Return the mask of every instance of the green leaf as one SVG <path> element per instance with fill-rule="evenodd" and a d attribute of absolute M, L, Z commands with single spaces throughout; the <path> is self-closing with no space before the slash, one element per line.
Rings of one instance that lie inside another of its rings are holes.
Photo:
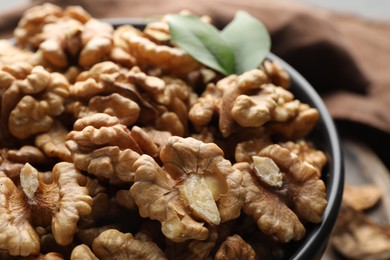
<path fill-rule="evenodd" d="M 228 43 L 225 42 L 217 29 L 213 26 L 200 20 L 199 17 L 191 15 L 169 15 L 167 18 L 171 35 L 174 42 L 181 48 L 194 58 L 203 64 L 224 74 L 227 75 L 234 73 L 235 61 L 235 56 Z"/>
<path fill-rule="evenodd" d="M 221 35 L 225 41 L 229 43 L 233 51 L 235 58 L 235 66 L 234 70 L 237 75 L 250 70 L 257 68 L 262 62 L 266 56 L 270 52 L 271 40 L 268 31 L 262 23 L 244 11 L 238 11 L 236 14 L 234 19 L 222 30 Z"/>

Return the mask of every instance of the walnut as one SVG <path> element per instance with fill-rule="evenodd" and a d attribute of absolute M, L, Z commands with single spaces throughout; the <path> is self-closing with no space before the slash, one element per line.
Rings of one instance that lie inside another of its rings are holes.
<path fill-rule="evenodd" d="M 67 56 L 74 57 L 79 53 L 81 48 L 80 35 L 84 29 L 82 23 L 74 19 L 67 17 L 63 17 L 56 20 L 55 22 L 44 25 L 41 32 L 40 37 L 42 41 L 39 45 L 39 50 L 37 54 L 41 59 L 42 57 L 41 63 L 47 63 L 51 66 L 58 68 L 63 68 L 68 67 L 70 63 Z"/>
<path fill-rule="evenodd" d="M 153 97 L 155 101 L 163 105 L 170 106 L 175 102 L 175 99 L 178 99 L 184 102 L 187 108 L 192 105 L 193 100 L 198 99 L 197 94 L 195 94 L 193 88 L 184 81 L 178 78 L 166 76 L 163 76 L 162 79 L 164 81 L 165 85 L 164 93 L 160 95 Z"/>
<path fill-rule="evenodd" d="M 14 31 L 14 35 L 16 39 L 18 44 L 22 46 L 29 45 L 36 47 L 38 47 L 42 40 L 41 40 L 39 35 L 42 30 L 44 25 L 55 22 L 58 18 L 62 16 L 62 9 L 55 5 L 48 3 L 44 3 L 46 4 L 36 6 L 26 11 L 20 20 L 17 27 Z"/>
<path fill-rule="evenodd" d="M 274 61 L 266 60 L 262 63 L 262 69 L 266 74 L 270 82 L 271 83 L 277 86 L 278 86 L 282 87 L 286 89 L 290 87 L 291 84 L 289 75 L 278 62 Z"/>
<path fill-rule="evenodd" d="M 288 149 L 292 152 L 296 154 L 303 161 L 305 161 L 317 168 L 319 175 L 326 164 L 327 163 L 327 159 L 326 155 L 322 151 L 315 149 L 315 148 L 312 143 L 309 142 L 304 140 L 299 140 L 295 142 L 290 141 L 281 143 L 279 143 L 280 145 L 281 146 Z"/>
<path fill-rule="evenodd" d="M 39 256 L 31 256 L 23 258 L 23 260 L 63 260 L 64 258 L 61 254 L 54 252 L 49 252 L 51 253 L 43 254 L 39 254 Z"/>
<path fill-rule="evenodd" d="M 248 163 L 252 162 L 252 156 L 254 156 L 258 154 L 261 150 L 272 143 L 271 138 L 267 135 L 265 135 L 261 137 L 255 137 L 238 143 L 235 148 L 235 158 L 236 162 L 248 162 Z"/>
<path fill-rule="evenodd" d="M 53 183 L 49 185 L 45 185 L 40 182 L 36 170 L 30 167 L 24 166 L 25 170 L 21 172 L 21 183 L 25 194 L 27 202 L 32 208 L 32 214 L 47 213 L 52 215 L 51 225 L 53 234 L 57 242 L 61 245 L 66 245 L 72 242 L 73 235 L 77 230 L 77 222 L 81 216 L 89 214 L 91 210 L 92 199 L 88 194 L 88 190 L 81 186 L 86 183 L 86 177 L 77 171 L 72 163 L 61 162 L 55 165 L 53 169 Z M 45 223 L 48 216 L 43 215 L 41 218 L 35 221 Z M 46 200 L 48 204 L 39 205 Z"/>
<path fill-rule="evenodd" d="M 109 56 L 110 60 L 125 67 L 130 68 L 134 66 L 136 62 L 136 59 L 131 55 L 127 45 L 125 41 L 122 38 L 123 33 L 127 32 L 125 31 L 129 31 L 132 33 L 141 33 L 139 30 L 130 25 L 122 25 L 115 29 L 114 33 L 113 34 L 113 46 L 110 52 Z"/>
<path fill-rule="evenodd" d="M 43 151 L 49 157 L 53 157 L 61 159 L 63 161 L 71 162 L 72 160 L 70 152 L 65 145 L 66 138 L 69 131 L 58 122 L 55 122 L 52 128 L 47 132 L 43 134 L 37 135 L 35 139 L 35 145 Z"/>
<path fill-rule="evenodd" d="M 46 158 L 45 157 L 43 153 L 37 148 L 33 146 L 24 145 L 20 149 L 16 150 L 11 149 L 7 151 L 7 154 L 5 158 L 11 161 L 18 163 L 23 163 L 23 164 L 28 162 L 38 164 L 42 164 L 44 163 Z"/>
<path fill-rule="evenodd" d="M 114 30 L 110 24 L 102 22 L 92 18 L 87 12 L 80 7 L 70 6 L 63 10 L 57 6 L 47 4 L 30 9 L 25 15 L 21 20 L 15 32 L 16 39 L 20 45 L 30 44 L 35 47 L 39 47 L 37 54 L 37 59 L 43 59 L 37 62 L 47 63 L 51 66 L 58 68 L 65 68 L 74 60 L 78 60 L 78 64 L 82 66 L 90 66 L 106 59 L 111 51 L 112 45 L 112 34 Z"/>
<path fill-rule="evenodd" d="M 99 21 L 95 19 L 90 19 L 85 23 L 84 28 L 81 35 L 81 43 L 83 47 L 80 53 L 79 58 L 79 64 L 82 66 L 90 66 L 100 62 L 106 59 L 111 51 L 112 45 L 112 40 L 113 28 L 110 24 Z"/>
<path fill-rule="evenodd" d="M 165 82 L 161 79 L 158 77 L 148 75 L 143 72 L 142 72 L 140 68 L 136 66 L 134 66 L 126 75 L 130 83 L 134 84 L 138 88 L 153 95 L 160 95 L 164 93 L 165 86 Z"/>
<path fill-rule="evenodd" d="M 26 145 L 17 150 L 4 148 L 0 150 L 0 173 L 4 173 L 4 175 L 10 178 L 15 182 L 18 182 L 19 178 L 20 169 L 22 168 L 24 164 L 28 162 L 35 165 L 41 165 L 46 163 L 46 158 L 42 151 L 37 148 L 33 146 L 28 146 Z"/>
<path fill-rule="evenodd" d="M 161 131 L 151 128 L 141 128 L 137 126 L 133 126 L 131 130 L 131 135 L 136 142 L 144 153 L 156 158 L 159 154 L 162 147 L 167 143 L 169 139 L 172 135 L 169 131 Z"/>
<path fill-rule="evenodd" d="M 144 242 L 137 240 L 129 233 L 125 234 L 113 229 L 102 232 L 93 242 L 92 248 L 94 253 L 98 258 L 103 260 L 108 259 L 167 259 L 164 254 L 161 250 L 155 243 L 151 242 Z"/>
<path fill-rule="evenodd" d="M 167 111 L 163 113 L 162 113 L 160 117 L 156 119 L 155 124 L 154 122 L 154 127 L 158 130 L 170 132 L 172 135 L 184 137 L 186 132 L 185 126 L 183 125 L 178 116 L 179 115 L 173 112 Z"/>
<path fill-rule="evenodd" d="M 66 245 L 72 242 L 73 235 L 76 231 L 77 227 L 77 222 L 80 215 L 84 215 L 89 213 L 92 200 L 87 194 L 87 190 L 79 185 L 86 178 L 76 171 L 71 163 L 59 163 L 53 169 L 53 183 L 48 185 L 40 181 L 38 171 L 27 163 L 21 170 L 20 177 L 21 187 L 17 188 L 13 182 L 7 177 L 0 177 L 3 197 L 2 205 L 0 208 L 3 223 L 1 226 L 3 227 L 0 246 L 12 255 L 18 255 L 25 256 L 38 253 L 40 248 L 38 235 L 33 227 L 51 225 L 53 234 L 57 242 L 62 245 Z M 12 221 L 12 219 L 17 219 L 17 221 Z"/>
<path fill-rule="evenodd" d="M 249 259 L 254 260 L 258 258 L 256 258 L 256 254 L 253 248 L 247 243 L 238 235 L 235 235 L 228 237 L 222 244 L 219 248 L 216 254 L 214 259 L 216 260 L 235 259 L 242 259 L 240 260 Z"/>
<path fill-rule="evenodd" d="M 273 132 L 273 135 L 278 136 L 284 139 L 295 139 L 303 137 L 309 134 L 317 123 L 319 117 L 319 113 L 317 109 L 313 108 L 306 104 L 299 103 L 299 104 L 296 116 L 292 118 L 285 122 L 273 122 L 268 125 L 269 129 Z"/>
<path fill-rule="evenodd" d="M 147 96 L 142 94 L 138 88 L 127 79 L 126 72 L 113 62 L 106 61 L 96 64 L 88 71 L 83 72 L 79 74 L 74 85 L 71 86 L 71 95 L 79 100 L 68 106 L 68 111 L 72 113 L 78 118 L 97 112 L 104 112 L 108 114 L 117 116 L 125 125 L 130 125 L 137 121 L 137 123 L 150 125 L 158 117 L 158 112 Z M 89 101 L 88 106 L 86 103 Z"/>
<path fill-rule="evenodd" d="M 153 41 L 158 43 L 161 44 L 168 43 L 168 41 L 172 39 L 171 38 L 169 31 L 169 26 L 163 17 L 163 19 L 161 20 L 148 23 L 146 27 L 145 27 L 143 31 L 144 35 Z"/>
<path fill-rule="evenodd" d="M 206 87 L 202 94 L 202 96 L 198 98 L 196 102 L 192 105 L 189 111 L 189 116 L 188 114 L 190 120 L 197 128 L 201 128 L 206 125 L 211 121 L 213 116 L 219 113 L 219 109 L 222 95 L 222 90 L 218 88 L 215 84 L 209 83 Z"/>
<path fill-rule="evenodd" d="M 36 66 L 30 69 L 22 65 L 24 78 L 20 79 L 15 79 L 13 84 L 2 94 L 2 121 L 6 122 L 4 127 L 8 127 L 9 132 L 14 136 L 20 139 L 24 139 L 32 135 L 48 131 L 53 123 L 53 117 L 60 115 L 64 110 L 64 101 L 69 92 L 69 85 L 65 77 L 59 73 L 50 73 L 40 66 Z"/>
<path fill-rule="evenodd" d="M 231 114 L 233 118 L 240 126 L 247 127 L 259 127 L 263 125 L 271 119 L 271 112 L 275 109 L 277 105 L 276 101 L 277 95 L 271 87 L 264 87 L 256 96 L 240 95 L 234 100 L 233 106 L 231 110 Z"/>
<path fill-rule="evenodd" d="M 83 244 L 76 246 L 73 250 L 70 259 L 73 260 L 98 260 L 98 259 L 93 253 L 89 247 Z"/>
<path fill-rule="evenodd" d="M 334 248 L 345 257 L 349 259 L 388 259 L 390 256 L 390 226 L 377 223 L 371 220 L 360 211 L 356 211 L 347 205 L 342 205 L 331 239 L 331 243 Z"/>
<path fill-rule="evenodd" d="M 292 204 L 292 208 L 299 218 L 303 220 L 315 223 L 321 222 L 323 213 L 327 204 L 325 186 L 323 182 L 319 177 L 318 170 L 310 164 L 304 161 L 301 161 L 298 156 L 286 149 L 274 144 L 263 149 L 258 155 L 262 157 L 267 157 L 273 160 L 282 172 L 284 173 L 283 178 L 286 178 L 287 186 L 287 199 L 290 199 Z"/>
<path fill-rule="evenodd" d="M 208 231 L 204 224 L 194 219 L 200 219 L 213 225 L 217 225 L 222 221 L 227 221 L 238 217 L 241 211 L 243 192 L 240 187 L 241 176 L 239 172 L 234 170 L 229 162 L 223 158 L 223 152 L 214 144 L 206 144 L 191 138 L 171 137 L 167 145 L 161 150 L 160 155 L 164 168 L 160 167 L 151 157 L 144 155 L 133 164 L 136 171 L 135 182 L 130 190 L 131 194 L 139 208 L 140 216 L 147 217 L 160 221 L 162 225 L 162 231 L 167 238 L 177 242 L 193 239 L 203 240 L 207 238 Z"/>
<path fill-rule="evenodd" d="M 175 243 L 171 241 L 167 240 L 166 245 L 165 253 L 169 259 L 206 259 L 210 258 L 211 252 L 214 248 L 216 244 L 219 237 L 218 228 L 216 227 L 211 227 L 209 235 L 206 240 L 189 240 L 182 243 Z"/>
<path fill-rule="evenodd" d="M 102 113 L 98 113 L 77 120 L 74 125 L 74 130 L 68 134 L 68 141 L 66 141 L 66 145 L 70 151 L 76 167 L 96 176 L 109 179 L 116 177 L 125 182 L 130 182 L 134 179 L 134 174 L 132 170 L 132 164 L 142 153 L 138 145 L 131 136 L 130 132 L 125 125 L 120 124 L 119 119 Z"/>
<path fill-rule="evenodd" d="M 106 226 L 93 227 L 79 230 L 76 235 L 77 237 L 81 242 L 89 247 L 92 247 L 93 240 L 97 237 L 102 233 L 107 230 L 112 229 L 117 229 L 120 227 L 117 225 L 104 225 Z"/>
<path fill-rule="evenodd" d="M 260 90 L 262 85 L 266 82 L 266 75 L 260 70 L 252 70 L 239 76 L 235 75 L 232 75 L 218 81 L 216 85 L 208 84 L 206 89 L 198 100 L 198 101 L 193 104 L 189 112 L 189 118 L 193 124 L 199 128 L 209 123 L 214 115 L 219 115 L 219 129 L 224 137 L 227 137 L 237 130 L 239 126 L 232 115 L 232 110 L 236 100 L 241 95 L 256 90 Z M 240 118 L 239 111 L 243 111 L 241 105 L 245 106 L 246 102 L 241 102 L 248 96 L 242 96 L 238 99 L 234 113 L 236 118 Z M 255 123 L 256 121 L 245 119 L 248 122 Z M 252 113 L 252 117 L 256 115 L 256 112 Z M 244 114 L 248 114 L 246 110 Z M 246 115 L 245 118 L 249 118 Z"/>
<path fill-rule="evenodd" d="M 245 203 L 243 207 L 243 212 L 253 218 L 256 222 L 259 229 L 264 233 L 275 238 L 279 241 L 286 242 L 293 240 L 301 240 L 305 234 L 305 229 L 303 225 L 299 220 L 296 214 L 275 194 L 262 186 L 252 172 L 252 170 L 248 163 L 240 163 L 235 165 L 235 167 L 241 170 L 243 175 L 243 184 L 242 184 L 246 191 L 245 199 Z"/>
<path fill-rule="evenodd" d="M 35 134 L 44 132 L 49 130 L 53 122 L 52 118 L 47 115 L 48 109 L 47 103 L 43 101 L 38 101 L 30 96 L 24 96 L 18 103 L 11 113 L 9 117 L 9 129 L 12 134 L 17 138 L 24 139 L 30 136 Z"/>
<path fill-rule="evenodd" d="M 0 176 L 0 192 L 1 196 L 0 205 L 0 249 L 5 250 L 11 255 L 16 256 L 27 256 L 33 254 L 35 255 L 39 253 L 40 248 L 38 236 L 34 229 L 29 222 L 30 213 L 26 212 L 27 206 L 26 202 L 24 201 L 23 194 L 8 177 Z"/>
<path fill-rule="evenodd" d="M 345 184 L 343 192 L 343 202 L 350 207 L 357 211 L 364 210 L 371 208 L 379 202 L 382 197 L 382 193 L 379 188 L 374 185 L 367 185 L 353 186 Z"/>
<path fill-rule="evenodd" d="M 33 63 L 34 60 L 33 56 L 33 52 L 29 50 L 24 50 L 17 47 L 12 44 L 11 41 L 7 40 L 0 40 L 0 65 L 4 66 L 11 65 L 17 62 L 22 62 Z"/>
<path fill-rule="evenodd" d="M 71 86 L 70 91 L 72 96 L 84 98 L 88 99 L 96 95 L 101 93 L 105 90 L 105 86 L 101 82 L 104 77 L 112 77 L 116 78 L 119 74 L 121 68 L 116 64 L 112 62 L 106 61 L 107 62 L 102 62 L 94 65 L 90 70 L 80 73 L 76 79 L 76 83 Z"/>
<path fill-rule="evenodd" d="M 179 75 L 186 75 L 190 72 L 198 69 L 202 66 L 195 60 L 181 49 L 165 45 L 159 45 L 149 39 L 141 33 L 132 31 L 127 31 L 122 34 L 122 38 L 128 47 L 127 49 L 136 60 L 136 64 L 142 68 L 145 67 L 151 67 L 158 68 L 170 74 Z"/>
<path fill-rule="evenodd" d="M 77 101 L 72 103 L 67 107 L 72 111 L 76 118 L 80 118 L 98 113 L 105 113 L 109 115 L 117 117 L 120 121 L 121 124 L 128 125 L 133 125 L 137 120 L 139 116 L 140 112 L 140 108 L 138 104 L 130 99 L 124 97 L 116 93 L 114 93 L 107 96 L 96 96 L 90 99 L 88 105 L 84 106 L 82 103 Z"/>
<path fill-rule="evenodd" d="M 133 209 L 137 209 L 135 202 L 130 193 L 129 190 L 119 190 L 116 194 L 115 198 L 118 204 L 119 205 L 126 208 L 131 210 Z"/>

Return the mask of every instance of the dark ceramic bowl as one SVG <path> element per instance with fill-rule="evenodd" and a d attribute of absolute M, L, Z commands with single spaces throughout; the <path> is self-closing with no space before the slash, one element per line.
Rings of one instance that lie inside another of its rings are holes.
<path fill-rule="evenodd" d="M 324 103 L 321 98 L 311 85 L 294 69 L 280 58 L 273 54 L 269 54 L 267 58 L 279 62 L 282 66 L 290 75 L 292 83 L 291 91 L 297 99 L 318 109 L 320 116 L 318 123 L 313 131 L 307 138 L 313 142 L 317 148 L 325 152 L 328 158 L 328 163 L 323 172 L 322 178 L 326 185 L 328 204 L 323 216 L 323 221 L 319 224 L 307 226 L 307 234 L 304 239 L 297 242 L 290 243 L 287 248 L 286 259 L 320 259 L 324 252 L 328 243 L 329 238 L 336 220 L 341 203 L 344 179 L 344 170 L 340 143 L 335 125 Z M 138 20 L 122 18 L 116 19 L 105 19 L 104 21 L 111 23 L 115 27 L 126 24 L 130 24 L 141 29 L 145 26 L 145 22 Z"/>
<path fill-rule="evenodd" d="M 320 224 L 312 226 L 308 228 L 306 237 L 302 240 L 295 244 L 291 244 L 296 248 L 290 248 L 289 253 L 289 259 L 320 259 L 325 250 L 331 233 L 336 220 L 341 203 L 344 180 L 344 168 L 340 142 L 335 125 L 322 99 L 314 89 L 298 72 L 285 62 L 273 54 L 269 54 L 269 59 L 279 62 L 282 66 L 289 74 L 292 80 L 292 86 L 291 91 L 297 99 L 308 104 L 313 107 L 317 108 L 320 114 L 319 122 L 312 133 L 308 137 L 318 148 L 326 153 L 329 161 L 326 167 L 323 171 L 322 178 L 326 185 L 328 204 L 323 216 L 323 220 Z"/>

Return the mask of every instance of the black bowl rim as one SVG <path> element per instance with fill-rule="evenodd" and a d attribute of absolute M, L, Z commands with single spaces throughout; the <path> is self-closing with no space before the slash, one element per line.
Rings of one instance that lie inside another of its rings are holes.
<path fill-rule="evenodd" d="M 328 204 L 323 215 L 323 220 L 320 224 L 315 226 L 299 245 L 290 259 L 319 259 L 324 251 L 333 228 L 336 221 L 341 204 L 344 182 L 344 170 L 343 157 L 339 138 L 335 124 L 326 106 L 318 93 L 304 77 L 286 62 L 273 53 L 269 53 L 267 56 L 268 59 L 277 61 L 289 74 L 294 85 L 299 86 L 307 95 L 312 104 L 319 110 L 320 116 L 319 120 L 326 129 L 322 132 L 326 133 L 325 139 L 328 141 L 330 147 L 329 152 L 331 159 L 329 169 L 330 174 L 326 189 L 327 189 Z M 100 20 L 109 23 L 115 27 L 128 24 L 138 28 L 142 28 L 146 26 L 147 21 L 139 18 L 108 18 Z"/>
<path fill-rule="evenodd" d="M 315 107 L 319 110 L 320 116 L 320 120 L 326 128 L 324 132 L 328 135 L 325 138 L 329 140 L 330 146 L 330 153 L 332 160 L 330 163 L 330 174 L 327 188 L 328 194 L 328 204 L 323 216 L 323 220 L 318 226 L 314 228 L 302 244 L 292 256 L 291 259 L 309 259 L 318 258 L 322 255 L 324 248 L 336 221 L 341 204 L 344 184 L 344 171 L 343 156 L 340 141 L 336 127 L 332 118 L 324 102 L 316 91 L 305 78 L 286 62 L 274 54 L 270 53 L 269 58 L 278 62 L 290 75 L 293 82 L 298 85 L 307 93 Z M 316 252 L 319 248 L 322 252 Z"/>

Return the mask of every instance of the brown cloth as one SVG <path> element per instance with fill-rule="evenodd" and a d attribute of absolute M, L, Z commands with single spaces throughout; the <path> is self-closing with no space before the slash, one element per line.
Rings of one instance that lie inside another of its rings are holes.
<path fill-rule="evenodd" d="M 81 5 L 96 18 L 111 18 L 115 17 L 138 18 L 160 15 L 175 12 L 186 9 L 200 15 L 208 15 L 213 18 L 214 24 L 221 28 L 231 20 L 237 10 L 244 10 L 263 21 L 272 34 L 272 51 L 292 65 L 314 86 L 324 99 L 328 108 L 336 122 L 341 135 L 357 138 L 371 146 L 382 159 L 386 165 L 390 168 L 390 153 L 388 149 L 390 143 L 390 22 L 369 21 L 358 17 L 328 11 L 289 1 L 255 0 L 200 0 L 196 1 L 188 0 L 79 0 L 56 0 L 48 1 L 61 6 L 70 5 Z M 34 2 L 0 14 L 0 37 L 10 36 L 23 11 L 35 4 L 43 3 L 43 1 L 32 1 Z"/>

